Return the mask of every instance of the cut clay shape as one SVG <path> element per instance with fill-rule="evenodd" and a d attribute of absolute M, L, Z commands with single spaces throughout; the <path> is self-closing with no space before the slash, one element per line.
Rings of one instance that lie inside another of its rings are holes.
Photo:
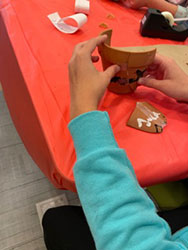
<path fill-rule="evenodd" d="M 156 52 L 156 48 L 150 48 L 143 51 L 142 49 L 135 47 L 135 51 L 129 51 L 128 48 L 112 47 L 110 46 L 111 42 L 112 30 L 110 29 L 101 33 L 100 36 L 105 34 L 109 37 L 103 44 L 99 46 L 98 50 L 101 57 L 104 70 L 110 66 L 110 65 L 117 64 L 121 67 L 121 69 L 111 81 L 108 88 L 109 90 L 118 94 L 123 94 L 132 92 L 138 87 L 137 83 L 138 79 L 142 76 L 146 69 L 153 61 Z"/>
<path fill-rule="evenodd" d="M 127 123 L 128 126 L 147 132 L 154 133 L 161 133 L 166 125 L 167 123 L 166 117 L 157 109 L 150 104 L 146 102 L 137 102 L 136 105 L 136 107 L 130 117 Z"/>

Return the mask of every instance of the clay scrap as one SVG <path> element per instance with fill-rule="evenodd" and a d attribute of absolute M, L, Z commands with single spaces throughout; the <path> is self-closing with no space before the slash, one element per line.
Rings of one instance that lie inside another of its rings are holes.
<path fill-rule="evenodd" d="M 129 51 L 128 48 L 111 47 L 111 42 L 112 30 L 110 29 L 101 33 L 100 35 L 107 34 L 108 38 L 105 43 L 99 46 L 98 50 L 102 60 L 103 70 L 114 64 L 118 64 L 121 68 L 121 69 L 114 78 L 112 78 L 108 88 L 109 90 L 118 94 L 123 94 L 132 92 L 138 87 L 137 83 L 138 79 L 142 76 L 146 69 L 153 61 L 156 52 L 156 48 L 151 48 L 143 50 L 136 47 L 135 51 Z"/>
<path fill-rule="evenodd" d="M 157 109 L 150 104 L 146 102 L 138 102 L 137 101 L 136 106 L 127 123 L 128 126 L 147 132 L 154 133 L 160 133 L 162 132 L 164 127 L 167 125 L 167 121 L 166 118 L 163 113 L 162 113 Z"/>
<path fill-rule="evenodd" d="M 99 27 L 106 29 L 108 28 L 108 25 L 106 23 L 102 23 L 98 25 L 100 26 Z"/>

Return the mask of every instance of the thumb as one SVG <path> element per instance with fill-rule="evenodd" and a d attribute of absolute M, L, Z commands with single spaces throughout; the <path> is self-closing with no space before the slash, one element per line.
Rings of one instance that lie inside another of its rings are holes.
<path fill-rule="evenodd" d="M 138 80 L 138 84 L 141 85 L 142 85 L 146 86 L 150 88 L 154 88 L 158 90 L 163 91 L 166 86 L 165 81 L 166 80 L 158 80 L 153 78 L 145 77 L 146 78 L 141 78 Z"/>
<path fill-rule="evenodd" d="M 104 77 L 107 79 L 108 83 L 109 83 L 112 78 L 120 71 L 120 66 L 116 65 L 113 65 L 109 67 L 103 72 Z"/>

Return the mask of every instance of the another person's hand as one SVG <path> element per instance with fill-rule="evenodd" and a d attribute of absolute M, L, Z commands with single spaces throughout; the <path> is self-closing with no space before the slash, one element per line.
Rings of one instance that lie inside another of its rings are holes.
<path fill-rule="evenodd" d="M 98 105 L 110 81 L 120 69 L 120 67 L 116 65 L 111 66 L 103 72 L 100 72 L 94 67 L 93 62 L 97 62 L 100 58 L 97 56 L 91 56 L 96 47 L 101 44 L 107 39 L 107 35 L 103 35 L 92 39 L 86 42 L 82 42 L 75 47 L 72 57 L 69 63 L 69 68 L 70 90 L 71 97 L 70 118 L 72 119 L 81 114 L 90 111 L 97 110 Z"/>
<path fill-rule="evenodd" d="M 138 9 L 144 7 L 156 9 L 160 10 L 161 12 L 163 11 L 167 11 L 171 12 L 173 16 L 176 14 L 178 7 L 178 6 L 169 2 L 165 0 L 120 0 L 124 6 L 129 7 L 127 8 Z"/>
<path fill-rule="evenodd" d="M 138 82 L 139 84 L 144 85 L 151 88 L 154 88 L 164 93 L 169 96 L 174 98 L 179 101 L 183 101 L 188 102 L 188 76 L 177 64 L 174 60 L 169 58 L 165 56 L 159 55 L 157 54 L 152 65 L 149 66 L 146 73 L 146 77 L 140 78 Z"/>
<path fill-rule="evenodd" d="M 122 4 L 129 8 L 138 9 L 143 7 L 147 7 L 147 4 L 148 0 L 121 0 Z"/>

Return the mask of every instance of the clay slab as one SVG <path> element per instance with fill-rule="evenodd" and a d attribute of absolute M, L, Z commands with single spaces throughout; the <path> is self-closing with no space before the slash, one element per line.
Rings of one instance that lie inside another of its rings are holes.
<path fill-rule="evenodd" d="M 164 127 L 166 126 L 167 122 L 166 118 L 163 113 L 162 113 L 157 109 L 150 104 L 146 102 L 138 102 L 137 101 L 136 106 L 127 123 L 128 126 L 147 132 L 154 133 L 160 133 L 162 132 Z"/>

